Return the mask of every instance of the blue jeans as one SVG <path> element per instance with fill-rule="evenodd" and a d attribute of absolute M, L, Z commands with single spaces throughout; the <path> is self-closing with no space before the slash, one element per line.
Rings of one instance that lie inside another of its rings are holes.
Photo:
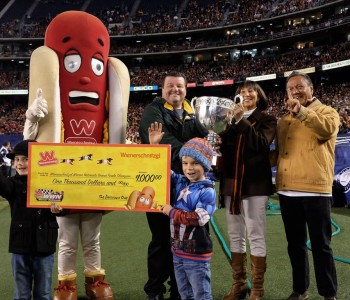
<path fill-rule="evenodd" d="M 52 278 L 52 273 L 54 261 L 54 253 L 47 256 L 36 256 L 17 254 L 12 254 L 12 269 L 14 280 L 14 300 L 32 300 L 32 288 L 33 290 L 33 300 L 52 300 L 51 292 Z"/>
<path fill-rule="evenodd" d="M 212 300 L 211 289 L 211 278 L 210 263 L 197 262 L 180 258 L 174 255 L 173 259 L 175 274 L 176 279 L 179 292 L 182 300 Z"/>

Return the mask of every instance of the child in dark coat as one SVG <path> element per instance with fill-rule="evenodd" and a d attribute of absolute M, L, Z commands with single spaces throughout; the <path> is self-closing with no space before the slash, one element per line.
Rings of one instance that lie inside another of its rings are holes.
<path fill-rule="evenodd" d="M 16 145 L 13 152 L 7 154 L 7 157 L 14 161 L 14 166 L 16 170 L 16 175 L 12 177 L 4 177 L 0 172 L 0 195 L 6 199 L 9 203 L 11 211 L 11 221 L 9 241 L 9 252 L 12 253 L 12 268 L 14 280 L 14 300 L 23 299 L 46 300 L 51 300 L 51 294 L 52 272 L 58 232 L 58 225 L 55 214 L 61 213 L 62 209 L 58 204 L 52 203 L 50 208 L 27 208 L 27 186 L 28 164 L 28 142 L 37 142 L 33 140 L 25 140 Z"/>

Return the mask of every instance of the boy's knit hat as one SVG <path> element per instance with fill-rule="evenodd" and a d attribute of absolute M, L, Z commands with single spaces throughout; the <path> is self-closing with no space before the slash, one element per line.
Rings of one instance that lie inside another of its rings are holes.
<path fill-rule="evenodd" d="M 179 157 L 182 158 L 183 156 L 187 156 L 193 158 L 193 159 L 201 164 L 206 172 L 210 170 L 213 156 L 213 152 L 212 147 L 205 139 L 199 138 L 193 138 L 184 144 L 181 149 L 179 153 Z"/>
<path fill-rule="evenodd" d="M 11 152 L 6 155 L 9 159 L 13 160 L 16 155 L 23 155 L 27 157 L 28 157 L 28 143 L 31 142 L 36 142 L 36 140 L 25 140 L 17 144 L 14 148 L 13 152 Z"/>

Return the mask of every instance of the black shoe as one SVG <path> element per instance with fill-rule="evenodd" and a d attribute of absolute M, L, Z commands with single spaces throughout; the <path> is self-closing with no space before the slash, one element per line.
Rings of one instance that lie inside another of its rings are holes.
<path fill-rule="evenodd" d="M 170 296 L 169 300 L 181 300 L 181 298 L 179 294 L 177 293 L 171 293 Z"/>
<path fill-rule="evenodd" d="M 155 294 L 151 293 L 147 295 L 146 300 L 164 300 L 164 296 L 163 293 Z"/>
<path fill-rule="evenodd" d="M 289 300 L 307 300 L 309 298 L 307 293 L 306 291 L 302 294 L 300 294 L 296 292 L 293 291 L 291 295 L 286 299 Z"/>

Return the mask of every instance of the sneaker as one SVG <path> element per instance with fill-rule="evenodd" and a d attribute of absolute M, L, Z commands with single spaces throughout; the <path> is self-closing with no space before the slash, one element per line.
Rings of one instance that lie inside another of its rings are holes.
<path fill-rule="evenodd" d="M 152 294 L 148 294 L 146 298 L 146 300 L 164 300 L 164 296 L 163 293 L 156 294 L 150 293 Z"/>
<path fill-rule="evenodd" d="M 302 294 L 300 294 L 296 292 L 293 291 L 291 295 L 286 299 L 289 300 L 304 300 L 308 299 L 308 295 L 306 291 Z"/>

